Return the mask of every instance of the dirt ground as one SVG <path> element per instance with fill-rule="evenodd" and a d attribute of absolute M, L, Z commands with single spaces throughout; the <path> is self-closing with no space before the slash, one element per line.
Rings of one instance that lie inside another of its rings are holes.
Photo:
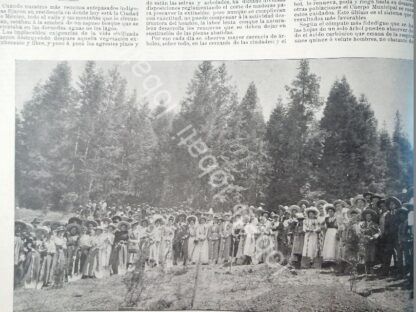
<path fill-rule="evenodd" d="M 135 310 L 215 310 L 287 312 L 298 311 L 413 311 L 413 304 L 410 298 L 410 291 L 402 289 L 403 280 L 359 280 L 356 285 L 356 292 L 351 292 L 348 277 L 338 277 L 319 270 L 301 270 L 295 275 L 287 270 L 271 269 L 264 265 L 250 266 L 236 266 L 231 269 L 217 266 L 201 266 L 195 295 L 193 291 L 195 281 L 196 265 L 185 267 L 175 267 L 169 272 L 163 272 L 157 269 L 147 270 L 145 274 L 145 287 Z M 127 289 L 122 279 L 130 278 L 129 274 L 123 277 L 117 276 L 96 280 L 82 280 L 67 284 L 61 289 L 32 290 L 24 289 L 16 290 L 14 294 L 14 311 L 45 311 L 104 310 L 120 310 Z M 193 307 L 191 302 L 194 295 Z"/>

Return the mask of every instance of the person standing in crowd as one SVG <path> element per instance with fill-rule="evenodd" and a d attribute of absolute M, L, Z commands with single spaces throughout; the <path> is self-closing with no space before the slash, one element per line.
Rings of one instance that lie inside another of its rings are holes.
<path fill-rule="evenodd" d="M 212 223 L 208 228 L 208 232 L 209 252 L 210 259 L 209 259 L 211 264 L 216 264 L 218 263 L 220 239 L 220 230 L 219 219 L 217 215 L 214 215 Z"/>
<path fill-rule="evenodd" d="M 321 226 L 317 218 L 319 212 L 317 208 L 313 207 L 305 208 L 306 219 L 303 225 L 305 234 L 303 250 L 302 255 L 302 268 L 309 268 L 313 266 L 316 262 L 318 257 L 319 247 L 319 234 L 321 231 Z"/>
<path fill-rule="evenodd" d="M 291 257 L 291 265 L 295 267 L 296 269 L 300 269 L 301 265 L 304 241 L 305 234 L 303 226 L 303 222 L 305 218 L 303 213 L 297 213 L 296 215 L 297 221 L 293 234 L 293 243 Z"/>
<path fill-rule="evenodd" d="M 344 228 L 341 234 L 342 236 L 340 243 L 342 244 L 337 267 L 337 274 L 343 274 L 351 270 L 354 266 L 358 264 L 359 242 L 360 229 L 359 228 L 359 223 L 361 215 L 361 210 L 354 208 L 348 210 L 347 216 L 347 220 L 345 223 Z"/>
<path fill-rule="evenodd" d="M 376 242 L 380 234 L 379 227 L 375 221 L 377 218 L 377 213 L 373 209 L 367 208 L 362 213 L 362 217 L 364 220 L 360 226 L 360 230 L 361 238 L 360 236 L 362 250 L 361 255 L 365 265 L 365 269 L 366 273 L 373 274 L 373 267 L 375 263 L 376 247 Z"/>
<path fill-rule="evenodd" d="M 324 206 L 324 208 L 327 215 L 325 218 L 325 233 L 322 252 L 323 263 L 332 266 L 336 264 L 337 239 L 338 227 L 337 219 L 335 215 L 335 208 L 332 204 L 328 204 Z"/>
<path fill-rule="evenodd" d="M 172 262 L 173 256 L 173 242 L 176 228 L 174 223 L 175 219 L 174 216 L 168 216 L 168 222 L 163 228 L 162 232 L 161 253 L 161 262 L 164 267 L 169 270 L 172 267 L 173 261 Z"/>
<path fill-rule="evenodd" d="M 187 253 L 188 262 L 191 263 L 193 262 L 193 255 L 195 251 L 196 242 L 196 236 L 197 220 L 196 216 L 192 215 L 188 216 L 187 220 L 188 226 L 188 232 L 189 236 L 188 241 L 188 255 Z"/>
<path fill-rule="evenodd" d="M 22 281 L 24 272 L 23 265 L 25 259 L 24 246 L 24 229 L 26 228 L 26 224 L 23 221 L 17 220 L 15 222 L 14 249 L 14 288 L 20 287 Z"/>
<path fill-rule="evenodd" d="M 243 255 L 244 257 L 243 264 L 247 265 L 252 264 L 255 256 L 256 248 L 256 236 L 258 233 L 257 222 L 258 222 L 256 217 L 252 216 L 244 227 L 245 239 L 243 250 Z"/>
<path fill-rule="evenodd" d="M 130 224 L 126 221 L 121 221 L 117 223 L 117 227 L 118 231 L 115 232 L 114 243 L 114 247 L 115 260 L 113 264 L 113 273 L 116 274 L 123 275 L 127 272 L 128 252 L 128 248 L 127 248 L 129 237 L 129 232 Z"/>
<path fill-rule="evenodd" d="M 397 210 L 401 208 L 402 205 L 400 200 L 396 197 L 390 197 L 386 199 L 386 205 L 389 212 L 385 215 L 384 224 L 383 238 L 384 244 L 383 269 L 383 275 L 389 275 L 390 271 L 390 266 L 392 257 L 396 266 L 397 263 L 397 258 L 396 258 L 398 246 L 398 234 L 399 220 Z"/>
<path fill-rule="evenodd" d="M 66 252 L 67 250 L 66 239 L 64 235 L 67 229 L 63 226 L 59 226 L 56 230 L 56 235 L 54 241 L 56 248 L 55 260 L 54 281 L 54 286 L 58 288 L 63 287 L 64 280 L 66 275 Z"/>
<path fill-rule="evenodd" d="M 234 216 L 233 220 L 232 231 L 232 238 L 231 257 L 232 257 L 231 261 L 233 262 L 237 262 L 238 254 L 241 253 L 241 248 L 239 251 L 239 248 L 242 244 L 241 240 L 244 223 L 241 214 L 237 213 Z"/>
<path fill-rule="evenodd" d="M 128 249 L 128 263 L 127 265 L 129 269 L 132 269 L 132 267 L 138 258 L 139 254 L 139 241 L 140 243 L 138 225 L 139 225 L 139 221 L 133 221 L 131 224 L 131 228 L 129 232 Z"/>
<path fill-rule="evenodd" d="M 361 212 L 365 209 L 367 205 L 367 201 L 365 197 L 361 195 L 357 195 L 353 200 L 352 203 L 353 207 L 357 209 Z M 371 193 L 366 194 L 370 197 L 374 195 Z"/>
<path fill-rule="evenodd" d="M 47 287 L 51 285 L 52 286 L 55 263 L 56 246 L 55 243 L 55 236 L 52 230 L 48 233 L 48 235 L 45 242 L 47 253 L 42 266 L 41 273 L 41 279 L 43 283 L 42 287 Z"/>
<path fill-rule="evenodd" d="M 186 264 L 187 257 L 185 256 L 187 253 L 187 244 L 185 247 L 185 242 L 188 237 L 189 233 L 188 232 L 188 227 L 186 223 L 186 214 L 182 213 L 181 213 L 177 216 L 175 233 L 173 241 L 173 265 L 177 265 L 178 261 L 182 260 L 184 265 Z"/>
<path fill-rule="evenodd" d="M 201 215 L 199 219 L 200 222 L 196 229 L 196 237 L 197 241 L 195 249 L 194 254 L 193 262 L 198 263 L 200 263 L 204 265 L 209 264 L 209 255 L 208 232 L 208 227 L 206 223 L 207 220 L 205 216 Z"/>
<path fill-rule="evenodd" d="M 66 226 L 67 250 L 67 260 L 66 258 L 67 270 L 66 268 L 68 281 L 72 281 L 78 275 L 79 271 L 77 265 L 79 261 L 77 263 L 76 259 L 78 255 L 79 249 L 79 242 L 81 231 L 81 226 L 76 223 L 70 223 Z"/>
<path fill-rule="evenodd" d="M 233 226 L 230 220 L 231 215 L 227 212 L 224 216 L 224 221 L 221 225 L 221 229 L 220 234 L 221 234 L 220 253 L 220 259 L 226 264 L 229 260 L 231 255 L 232 235 Z"/>

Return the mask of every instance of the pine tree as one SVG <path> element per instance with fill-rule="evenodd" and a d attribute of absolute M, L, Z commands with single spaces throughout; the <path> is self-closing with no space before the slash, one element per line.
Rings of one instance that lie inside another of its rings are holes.
<path fill-rule="evenodd" d="M 320 180 L 322 188 L 327 194 L 328 199 L 332 199 L 351 196 L 368 190 L 375 191 L 381 190 L 377 187 L 381 177 L 377 169 L 376 163 L 378 148 L 377 123 L 370 105 L 364 96 L 357 101 L 345 77 L 340 81 L 336 80 L 330 92 L 321 122 L 321 128 L 325 134 L 324 148 L 320 166 L 321 170 Z"/>

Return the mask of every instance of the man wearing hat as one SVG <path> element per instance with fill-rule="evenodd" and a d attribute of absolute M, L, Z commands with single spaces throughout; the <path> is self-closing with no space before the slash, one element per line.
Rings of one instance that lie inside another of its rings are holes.
<path fill-rule="evenodd" d="M 81 255 L 78 255 L 79 251 L 79 240 L 81 232 L 81 226 L 76 223 L 71 223 L 66 226 L 67 234 L 67 262 L 66 260 L 67 267 L 67 271 L 68 279 L 71 280 L 73 276 L 78 274 L 78 269 L 75 265 L 75 259 Z"/>

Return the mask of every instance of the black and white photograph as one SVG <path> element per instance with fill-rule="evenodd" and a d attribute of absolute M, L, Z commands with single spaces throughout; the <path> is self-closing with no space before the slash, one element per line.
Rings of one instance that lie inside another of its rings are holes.
<path fill-rule="evenodd" d="M 13 310 L 17 312 L 44 311 L 159 311 L 173 310 L 305 312 L 322 311 L 413 311 L 414 136 L 413 60 L 377 58 L 328 58 L 324 59 L 163 61 L 41 60 L 15 60 L 15 165 L 14 251 Z"/>

